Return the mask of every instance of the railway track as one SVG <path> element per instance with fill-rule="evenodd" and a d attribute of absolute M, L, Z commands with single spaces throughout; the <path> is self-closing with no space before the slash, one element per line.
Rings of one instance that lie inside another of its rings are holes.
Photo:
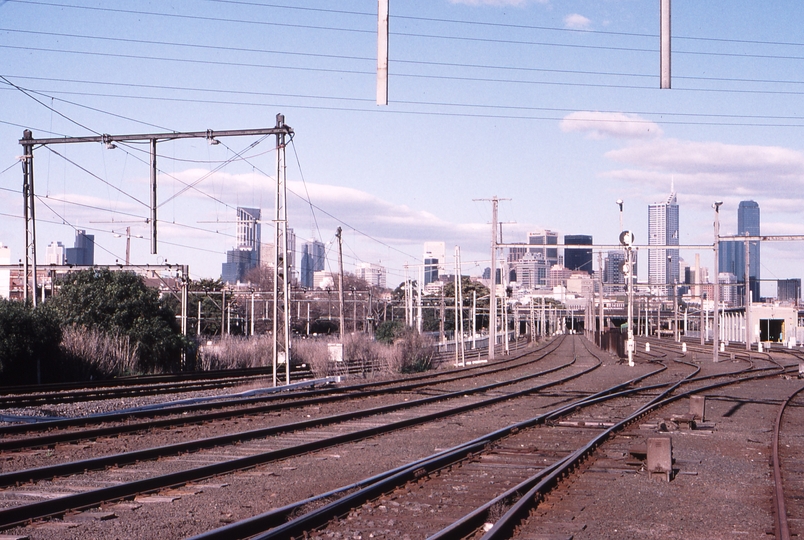
<path fill-rule="evenodd" d="M 801 537 L 804 532 L 804 509 L 800 502 L 804 497 L 804 471 L 801 467 L 801 457 L 804 453 L 804 442 L 799 432 L 800 425 L 804 425 L 804 386 L 800 386 L 780 405 L 774 429 L 772 462 L 773 466 L 775 517 L 775 536 L 777 540 L 788 540 L 792 538 Z"/>
<path fill-rule="evenodd" d="M 4 526 L 91 505 L 209 477 L 217 474 L 250 468 L 256 465 L 358 439 L 431 421 L 436 418 L 454 415 L 467 410 L 484 407 L 534 392 L 528 381 L 568 367 L 566 365 L 547 369 L 541 372 L 476 388 L 449 393 L 441 392 L 437 395 L 413 401 L 408 399 L 394 405 L 353 412 L 328 418 L 316 418 L 309 421 L 296 421 L 259 430 L 240 431 L 223 436 L 124 453 L 30 469 L 23 469 L 0 474 L 0 485 L 16 486 L 13 495 L 24 498 L 26 488 L 35 493 L 41 490 L 40 482 L 46 482 L 50 491 L 64 495 L 69 489 L 59 487 L 60 477 L 103 468 L 173 456 L 173 461 L 161 459 L 158 466 L 167 470 L 185 467 L 182 471 L 159 474 L 149 469 L 149 477 L 109 488 L 90 489 L 83 492 L 29 505 L 15 506 L 0 511 L 0 523 Z M 366 428 L 358 419 L 406 409 L 418 409 L 406 418 L 386 420 Z M 315 435 L 308 433 L 313 427 L 343 424 L 352 421 L 352 426 L 338 429 L 347 433 L 335 435 L 326 432 Z M 199 456 L 197 451 L 202 448 L 215 448 L 251 440 L 252 445 L 239 444 L 233 449 L 227 447 L 226 451 Z M 483 399 L 473 395 L 488 394 L 502 387 L 514 387 L 518 384 L 525 388 Z M 269 444 L 282 447 L 267 451 L 265 442 L 258 439 L 285 433 L 283 440 L 276 440 Z M 85 478 L 79 481 L 86 484 L 101 484 L 103 480 Z M 189 461 L 208 463 L 200 467 L 186 468 Z M 196 452 L 190 460 L 179 455 L 186 452 Z M 458 405 L 443 405 L 456 400 L 465 402 Z M 472 396 L 472 403 L 466 403 L 468 396 Z M 297 433 L 307 429 L 300 437 Z M 559 340 L 553 346 L 561 345 Z"/>
<path fill-rule="evenodd" d="M 342 416 L 325 414 L 333 404 L 289 405 L 270 426 L 253 429 L 255 422 L 243 416 L 227 429 L 230 440 L 205 441 L 197 448 L 176 446 L 199 443 L 189 436 L 160 458 L 133 453 L 124 459 L 140 460 L 126 466 L 106 463 L 61 463 L 62 471 L 25 467 L 0 475 L 0 526 L 12 534 L 58 530 L 35 538 L 79 538 L 58 527 L 76 527 L 84 538 L 97 535 L 148 538 L 147 524 L 120 532 L 132 513 L 159 514 L 155 500 L 167 507 L 191 505 L 192 522 L 163 516 L 164 537 L 178 538 L 206 532 L 201 537 L 233 538 L 260 535 L 277 538 L 291 538 L 290 525 L 309 535 L 345 533 L 359 530 L 381 536 L 397 535 L 399 527 L 387 523 L 415 523 L 422 527 L 410 537 L 441 533 L 443 538 L 454 538 L 456 523 L 474 512 L 472 535 L 482 535 L 483 528 L 498 523 L 526 489 L 519 484 L 541 478 L 569 460 L 584 445 L 660 396 L 686 376 L 689 385 L 704 386 L 712 381 L 698 374 L 699 366 L 679 363 L 662 351 L 649 358 L 643 355 L 637 368 L 610 366 L 616 375 L 603 376 L 595 370 L 601 359 L 585 349 L 582 338 L 557 339 L 534 354 L 466 374 L 439 374 L 440 382 L 403 389 L 387 382 L 385 398 L 396 403 L 350 411 Z M 602 461 L 585 457 L 556 475 L 558 479 L 572 478 L 584 467 L 599 476 L 640 475 L 639 461 L 625 455 L 635 433 L 626 434 L 627 445 L 609 448 L 620 435 L 612 435 L 591 450 L 606 453 Z M 738 376 L 767 376 L 772 367 L 757 357 L 750 362 L 722 363 L 714 375 L 733 384 Z M 20 452 L 5 451 L 0 456 L 3 469 L 14 454 L 39 454 L 31 463 L 72 444 L 57 443 L 53 448 L 28 447 Z M 410 437 L 424 437 L 435 430 L 439 435 L 436 451 L 422 452 Z M 94 455 L 103 441 L 82 438 L 77 446 Z M 313 508 L 326 508 L 335 499 L 346 506 L 319 518 Z M 218 520 L 231 524 L 221 530 L 209 525 L 220 506 L 227 509 Z M 276 493 L 249 495 L 257 484 Z M 183 438 L 185 429 L 168 428 L 171 437 Z M 293 497 L 300 490 L 310 490 L 310 497 Z M 339 406 L 354 408 L 353 403 L 344 397 Z M 493 503 L 486 495 L 492 491 L 500 499 Z M 529 375 L 520 373 L 530 365 Z"/>
<path fill-rule="evenodd" d="M 260 526 L 269 531 L 257 534 L 257 538 L 323 537 L 323 530 L 328 536 L 349 537 L 356 534 L 373 537 L 408 535 L 412 538 L 460 538 L 483 534 L 487 538 L 508 538 L 550 489 L 588 460 L 593 452 L 625 427 L 650 413 L 653 407 L 670 405 L 691 392 L 713 389 L 734 382 L 705 383 L 712 378 L 736 377 L 739 372 L 749 380 L 767 375 L 768 369 L 742 369 L 717 376 L 693 377 L 699 371 L 691 366 L 686 383 L 700 387 L 671 397 L 680 384 L 652 385 L 642 390 L 632 389 L 613 397 L 607 392 L 595 399 L 582 399 L 568 407 L 561 407 L 503 432 L 478 439 L 454 449 L 452 455 L 438 454 L 411 464 L 407 469 L 395 471 L 391 480 L 381 480 L 356 490 L 357 486 L 345 486 L 351 493 L 336 501 L 292 519 L 288 518 L 316 501 L 307 500 L 252 519 L 195 537 L 201 539 L 254 536 Z M 638 459 L 627 460 L 635 433 L 629 433 L 608 444 L 605 458 L 595 460 L 594 472 L 606 474 L 638 473 L 645 465 Z M 539 529 L 540 538 L 572 538 L 572 525 L 564 523 L 549 530 Z M 631 401 L 629 414 L 616 413 L 609 400 Z M 643 394 L 638 405 L 633 404 L 636 392 L 655 391 L 658 386 L 671 386 L 659 394 L 648 398 Z M 583 409 L 583 416 L 565 420 L 548 428 L 545 422 Z M 607 411 L 594 412 L 587 409 L 601 406 L 593 403 L 604 398 Z M 615 423 L 589 419 L 590 413 L 593 418 L 625 417 Z M 534 531 L 527 532 L 527 522 L 520 531 L 523 537 L 536 538 Z M 440 523 L 447 524 L 442 528 L 433 528 Z M 324 497 L 328 499 L 334 495 L 328 492 Z M 489 491 L 497 496 L 488 499 Z M 590 438 L 590 432 L 599 432 Z"/>

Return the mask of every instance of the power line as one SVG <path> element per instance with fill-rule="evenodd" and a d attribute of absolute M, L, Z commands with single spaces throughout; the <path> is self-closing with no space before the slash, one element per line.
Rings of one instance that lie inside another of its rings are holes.
<path fill-rule="evenodd" d="M 0 74 L 0 80 L 11 86 L 39 104 L 68 121 L 75 124 L 80 127 L 98 135 L 100 134 L 92 130 L 86 126 L 77 122 L 46 104 L 37 99 L 22 88 L 16 85 Z"/>
<path fill-rule="evenodd" d="M 149 204 L 142 201 L 131 195 L 94 173 L 58 152 L 52 149 L 50 145 L 46 145 L 45 148 L 54 154 L 60 157 L 69 163 L 115 190 L 136 202 L 148 208 Z"/>
<path fill-rule="evenodd" d="M 42 77 L 16 76 L 5 75 L 12 78 L 60 83 L 64 82 L 94 85 L 144 88 L 162 90 L 173 90 L 259 96 L 268 97 L 295 98 L 313 100 L 341 100 L 375 105 L 375 99 L 344 96 L 328 96 L 312 94 L 295 94 L 264 92 L 165 85 L 147 85 L 143 84 Z M 577 112 L 579 108 L 540 107 L 517 105 L 470 103 L 461 103 L 437 101 L 394 100 L 395 104 L 432 106 L 439 107 L 493 109 L 566 113 Z M 646 115 L 690 117 L 697 118 L 722 118 L 800 120 L 801 116 L 709 113 L 694 113 L 663 111 L 631 110 L 607 110 L 595 109 L 600 112 Z M 721 82 L 753 82 L 791 84 L 804 84 L 804 81 L 729 79 L 725 78 L 688 78 L 699 80 L 709 80 Z M 129 99 L 164 99 L 159 97 L 148 97 L 128 95 L 57 91 L 54 93 L 67 93 L 85 96 L 114 97 Z M 110 112 L 85 106 L 79 103 L 52 96 L 44 92 L 27 88 L 28 91 L 62 102 L 112 115 Z M 203 102 L 242 104 L 250 104 L 246 102 L 204 101 Z M 166 159 L 195 162 L 193 160 L 184 160 L 164 155 Z M 676 79 L 688 79 L 677 75 Z M 193 101 L 185 98 L 177 101 Z"/>

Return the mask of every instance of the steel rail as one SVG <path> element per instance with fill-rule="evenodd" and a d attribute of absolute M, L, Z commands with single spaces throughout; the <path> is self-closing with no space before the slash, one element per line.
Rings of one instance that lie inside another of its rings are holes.
<path fill-rule="evenodd" d="M 540 475 L 540 480 L 507 511 L 480 540 L 496 540 L 509 539 L 517 524 L 525 519 L 533 506 L 537 505 L 545 493 L 554 487 L 562 476 L 567 474 L 578 465 L 613 434 L 647 414 L 670 403 L 687 396 L 720 387 L 741 383 L 758 378 L 775 376 L 785 372 L 786 368 L 780 366 L 779 370 L 775 373 L 752 374 L 743 378 L 736 380 L 715 383 L 673 396 L 669 396 L 670 389 L 632 414 L 596 436 L 591 441 L 568 456 L 556 463 L 554 468 L 546 475 Z M 680 381 L 674 388 L 686 382 Z M 432 538 L 447 538 L 436 535 Z"/>
<path fill-rule="evenodd" d="M 99 470 L 104 468 L 165 457 L 264 437 L 348 421 L 398 411 L 487 391 L 536 378 L 565 368 L 571 364 L 567 364 L 508 381 L 499 382 L 466 390 L 462 390 L 425 398 L 316 418 L 241 432 L 123 453 L 37 468 L 10 472 L 0 474 L 0 486 L 8 486 L 18 482 L 33 481 L 79 473 L 89 470 Z M 492 404 L 501 399 L 497 397 L 478 402 Z M 523 392 L 517 392 L 500 397 L 508 399 Z M 471 409 L 476 404 L 469 404 Z M 525 393 L 534 391 L 529 389 Z"/>
<path fill-rule="evenodd" d="M 442 462 L 443 452 L 414 462 L 380 475 L 376 485 L 372 485 L 372 479 L 368 479 L 261 515 L 195 536 L 194 540 L 218 540 L 234 538 L 244 538 L 271 529 L 257 538 L 284 538 L 301 535 L 313 528 L 325 523 L 334 516 L 341 515 L 384 492 L 390 491 L 411 480 L 443 468 Z M 593 395 L 559 407 L 536 417 L 510 425 L 447 450 L 452 456 L 449 464 L 465 458 L 464 449 L 468 446 L 480 445 L 484 447 L 489 444 L 524 429 L 543 423 L 553 415 L 565 411 L 573 410 L 585 401 L 591 401 L 626 387 L 665 370 L 662 368 L 608 388 Z M 287 519 L 308 503 L 324 500 L 332 496 L 348 492 L 354 489 L 360 490 L 291 521 Z M 600 366 L 600 358 L 586 348 L 588 352 L 597 359 Z M 587 373 L 598 366 L 594 366 L 583 374 Z M 574 362 L 578 357 L 573 352 Z"/>
<path fill-rule="evenodd" d="M 128 498 L 144 492 L 150 492 L 248 468 L 285 458 L 410 427 L 524 396 L 580 376 L 597 366 L 557 381 L 545 383 L 525 390 L 491 398 L 482 401 L 395 422 L 290 447 L 151 478 L 66 496 L 59 498 L 0 510 L 0 527 L 7 527 L 54 515 L 59 515 L 72 510 L 94 506 L 104 502 Z M 0 476 L 3 483 L 13 478 L 13 482 L 26 482 L 34 473 L 41 478 L 51 478 L 55 473 L 64 474 L 68 470 L 81 473 L 94 459 L 80 462 L 15 472 Z M 268 429 L 284 428 L 290 430 L 321 424 L 322 418 Z M 571 361 L 565 366 L 560 366 L 532 376 L 539 376 L 572 365 Z M 98 460 L 107 460 L 111 463 L 116 455 Z M 466 395 L 466 391 L 455 393 L 462 396 Z M 497 383 L 491 387 L 512 383 Z M 433 398 L 427 398 L 419 401 L 428 401 Z M 130 456 L 129 453 L 116 456 Z M 444 396 L 436 396 L 437 400 Z"/>
<path fill-rule="evenodd" d="M 18 407 L 84 401 L 95 401 L 113 398 L 137 397 L 170 393 L 178 393 L 214 389 L 226 386 L 240 385 L 252 381 L 256 378 L 265 378 L 267 375 L 255 375 L 212 380 L 143 384 L 109 387 L 63 392 L 53 392 L 18 394 L 0 396 L 0 408 Z M 295 380 L 311 375 L 309 371 L 297 371 L 293 374 Z"/>
<path fill-rule="evenodd" d="M 292 534 L 297 535 L 323 524 L 334 516 L 341 515 L 370 499 L 374 490 L 363 492 L 364 496 L 353 495 L 343 502 L 337 501 L 319 509 L 315 513 L 296 525 L 283 524 L 307 504 L 316 503 L 333 496 L 359 488 L 363 484 L 368 483 L 369 479 L 358 483 L 251 518 L 195 536 L 194 540 L 204 540 L 236 538 L 242 538 L 255 535 L 258 531 L 272 529 L 258 538 L 282 538 Z M 666 387 L 672 383 L 663 383 L 615 393 L 617 389 L 626 387 L 662 370 L 656 371 L 582 399 L 530 420 L 516 424 L 466 443 L 471 444 L 483 442 L 489 443 L 517 431 L 570 412 L 586 404 L 590 405 L 615 395 L 626 395 L 651 389 Z M 445 529 L 439 538 L 446 540 L 470 535 L 486 522 L 488 509 L 499 502 L 499 498 L 491 501 L 468 516 L 469 525 L 456 523 L 451 528 Z M 524 482 L 500 497 L 515 498 L 536 481 L 562 464 L 556 463 L 542 472 L 529 482 Z M 693 376 L 700 372 L 700 367 L 684 362 L 696 370 L 688 376 L 688 382 L 698 381 L 716 377 L 729 376 L 745 372 L 745 370 L 734 372 L 698 377 Z M 429 472 L 422 468 L 422 460 L 409 464 L 410 471 L 418 471 L 419 476 Z M 387 492 L 399 487 L 392 480 L 386 480 L 380 492 Z M 407 481 L 404 475 L 395 477 L 403 483 Z M 396 474 L 400 469 L 395 469 L 383 477 L 384 479 L 392 473 Z M 592 356 L 598 356 L 590 351 L 584 341 L 584 345 Z M 672 384 L 671 392 L 680 384 Z M 463 445 L 450 449 L 459 451 Z M 474 518 L 474 525 L 470 524 Z"/>
<path fill-rule="evenodd" d="M 147 429 L 189 424 L 251 414 L 257 414 L 275 410 L 371 396 L 383 393 L 409 391 L 424 387 L 475 377 L 478 375 L 467 370 L 457 375 L 453 374 L 436 379 L 431 375 L 415 377 L 419 382 L 407 383 L 410 379 L 401 379 L 301 392 L 297 392 L 292 395 L 276 395 L 207 402 L 201 404 L 181 405 L 162 408 L 97 415 L 28 424 L 20 424 L 0 427 L 0 435 L 59 429 L 78 426 L 168 415 L 185 415 L 192 412 L 245 405 L 247 407 L 228 411 L 190 416 L 182 416 L 172 419 L 143 422 L 114 427 L 92 429 L 79 432 L 53 433 L 40 437 L 31 437 L 24 439 L 0 440 L 0 451 L 40 446 L 138 431 Z M 511 359 L 511 363 L 490 369 L 486 366 L 475 366 L 479 369 L 485 368 L 484 375 L 497 373 L 521 367 L 526 364 L 517 364 L 512 362 L 526 355 L 542 352 L 542 350 L 528 352 Z M 541 360 L 554 349 L 547 347 L 547 352 L 536 358 L 529 359 L 527 363 Z M 278 404 L 250 405 L 266 401 L 283 401 Z M 398 384 L 389 389 L 390 384 Z"/>
<path fill-rule="evenodd" d="M 779 447 L 779 443 L 782 419 L 785 411 L 789 403 L 800 393 L 804 390 L 804 385 L 791 394 L 781 405 L 775 422 L 772 447 L 772 457 L 774 484 L 774 497 L 773 495 L 775 514 L 775 538 L 778 540 L 790 540 L 791 538 L 787 515 L 785 499 Z"/>

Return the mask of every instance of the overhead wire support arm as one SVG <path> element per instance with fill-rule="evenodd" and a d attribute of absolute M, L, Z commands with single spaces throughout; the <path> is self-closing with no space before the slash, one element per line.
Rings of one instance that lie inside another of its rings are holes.
<path fill-rule="evenodd" d="M 203 138 L 213 142 L 216 137 L 274 135 L 282 139 L 281 147 L 284 152 L 284 137 L 293 135 L 293 130 L 285 124 L 283 116 L 281 123 L 278 119 L 276 127 L 264 128 L 215 131 L 211 130 L 184 132 L 173 132 L 112 135 L 108 134 L 74 137 L 60 137 L 36 139 L 30 130 L 25 129 L 19 143 L 23 148 L 22 164 L 23 170 L 23 188 L 25 223 L 25 300 L 31 299 L 36 305 L 36 237 L 35 226 L 33 153 L 34 147 L 61 144 L 92 143 L 100 143 L 111 149 L 115 148 L 115 142 L 132 142 L 141 141 L 149 143 L 150 191 L 151 254 L 157 254 L 157 156 L 156 147 L 158 142 L 182 139 Z M 28 295 L 30 286 L 33 295 Z"/>

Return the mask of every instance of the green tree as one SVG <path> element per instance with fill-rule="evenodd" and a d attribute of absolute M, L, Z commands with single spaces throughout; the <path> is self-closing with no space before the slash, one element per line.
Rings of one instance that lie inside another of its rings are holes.
<path fill-rule="evenodd" d="M 39 306 L 34 309 L 21 302 L 0 299 L 0 385 L 23 384 L 34 384 L 38 382 L 52 382 L 58 375 L 58 367 L 60 356 L 59 344 L 61 340 L 61 330 L 56 318 L 51 310 L 44 306 Z"/>
<path fill-rule="evenodd" d="M 172 370 L 177 368 L 184 344 L 174 312 L 161 301 L 157 290 L 146 286 L 143 278 L 131 272 L 115 272 L 105 270 L 88 270 L 69 274 L 62 281 L 59 293 L 49 301 L 62 325 L 76 325 L 127 336 L 138 346 L 140 371 L 147 372 L 158 370 Z"/>

